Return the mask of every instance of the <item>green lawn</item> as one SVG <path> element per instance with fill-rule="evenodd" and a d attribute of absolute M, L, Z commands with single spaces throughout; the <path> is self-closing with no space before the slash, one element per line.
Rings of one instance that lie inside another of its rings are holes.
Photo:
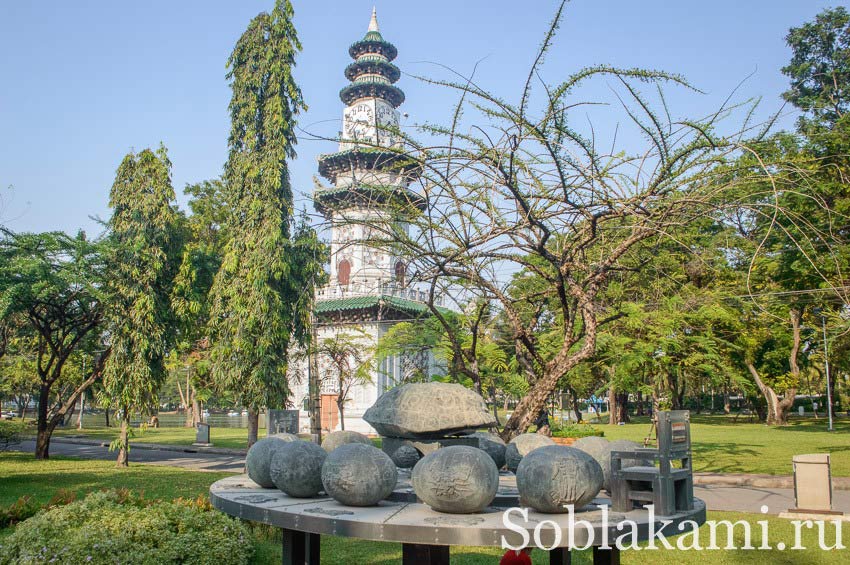
<path fill-rule="evenodd" d="M 80 495 L 93 490 L 124 487 L 145 492 L 146 497 L 167 499 L 179 497 L 193 497 L 206 492 L 211 483 L 227 474 L 222 473 L 196 472 L 150 465 L 134 465 L 127 469 L 117 469 L 112 462 L 80 460 L 58 457 L 43 462 L 35 461 L 30 454 L 14 453 L 0 454 L 0 504 L 7 505 L 26 494 L 45 502 L 60 488 L 74 489 Z M 653 563 L 676 565 L 705 565 L 742 563 L 763 564 L 838 564 L 847 562 L 847 550 L 826 552 L 816 549 L 802 551 L 736 551 L 683 552 L 679 551 L 626 552 L 623 557 L 624 564 L 646 563 L 648 557 Z M 402 556 L 399 544 L 361 541 L 325 536 L 322 541 L 322 564 L 398 564 Z M 453 549 L 452 562 L 461 565 L 496 564 L 502 552 L 496 548 L 479 548 L 459 547 Z M 269 529 L 257 528 L 256 564 L 280 562 L 280 546 Z M 772 545 L 781 540 L 788 543 L 794 538 L 790 522 L 769 517 Z M 764 516 L 713 512 L 708 519 L 746 519 L 753 525 Z M 817 542 L 817 532 L 806 530 L 803 537 L 803 543 L 814 548 Z M 592 561 L 588 551 L 575 555 L 573 563 L 588 564 Z M 534 563 L 542 565 L 549 562 L 544 552 L 534 551 Z M 0 531 L 0 540 L 11 532 L 11 527 Z"/>
<path fill-rule="evenodd" d="M 194 428 L 176 427 L 161 428 L 133 429 L 133 436 L 130 442 L 157 443 L 171 445 L 190 445 L 196 440 L 196 432 Z M 215 447 L 245 449 L 247 445 L 247 428 L 226 428 L 211 428 L 211 439 Z M 57 437 L 82 437 L 111 441 L 117 438 L 119 429 L 115 427 L 98 426 L 79 430 L 74 427 L 66 429 L 59 428 L 53 433 Z M 265 429 L 260 429 L 260 437 L 265 437 Z"/>
<path fill-rule="evenodd" d="M 733 418 L 721 416 L 692 416 L 691 432 L 693 445 L 694 467 L 696 472 L 749 473 L 776 475 L 792 475 L 791 458 L 796 454 L 831 452 L 832 476 L 850 476 L 850 420 L 844 419 L 836 421 L 836 431 L 827 433 L 825 419 L 794 419 L 788 427 L 770 427 L 741 418 L 736 424 Z M 598 425 L 608 439 L 629 439 L 641 443 L 651 427 L 647 419 L 640 419 L 635 423 L 623 426 Z"/>

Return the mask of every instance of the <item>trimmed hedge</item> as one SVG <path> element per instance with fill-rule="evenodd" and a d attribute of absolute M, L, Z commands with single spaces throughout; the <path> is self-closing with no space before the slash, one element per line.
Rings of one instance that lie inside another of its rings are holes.
<path fill-rule="evenodd" d="M 211 509 L 207 503 L 195 501 L 149 502 L 139 498 L 128 498 L 119 491 L 107 491 L 89 494 L 85 499 L 41 512 L 18 525 L 12 535 L 5 539 L 0 547 L 0 565 L 44 563 L 67 564 L 160 564 L 165 563 L 233 565 L 248 563 L 254 549 L 253 540 L 245 526 L 236 520 Z"/>

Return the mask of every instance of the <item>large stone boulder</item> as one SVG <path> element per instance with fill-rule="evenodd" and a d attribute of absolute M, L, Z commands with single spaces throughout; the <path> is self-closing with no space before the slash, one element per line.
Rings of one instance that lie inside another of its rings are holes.
<path fill-rule="evenodd" d="M 603 487 L 606 491 L 610 489 L 611 463 L 611 445 L 609 441 L 601 437 L 595 436 L 590 436 L 577 439 L 572 446 L 585 452 L 595 459 L 599 464 L 603 471 Z"/>
<path fill-rule="evenodd" d="M 401 385 L 385 393 L 365 412 L 363 419 L 384 436 L 411 439 L 431 439 L 457 434 L 467 434 L 473 432 L 478 428 L 495 425 L 495 418 L 489 413 L 482 397 L 473 391 L 458 384 L 430 382 Z"/>
<path fill-rule="evenodd" d="M 316 496 L 323 488 L 321 477 L 322 466 L 327 456 L 327 452 L 315 443 L 304 441 L 288 442 L 277 449 L 272 458 L 270 474 L 275 486 L 288 495 L 293 497 L 304 498 Z"/>
<path fill-rule="evenodd" d="M 442 448 L 427 455 L 417 463 L 412 472 L 411 479 L 412 486 L 418 498 L 435 510 L 446 513 L 461 514 L 477 512 L 488 506 L 494 500 L 499 484 L 498 469 L 490 456 L 482 450 L 469 446 L 456 445 Z"/>
<path fill-rule="evenodd" d="M 534 449 L 555 444 L 551 438 L 540 434 L 532 433 L 526 433 L 519 435 L 512 439 L 506 448 L 505 456 L 507 468 L 512 472 L 516 473 L 519 464 L 523 457 L 529 453 Z"/>
<path fill-rule="evenodd" d="M 498 435 L 488 432 L 475 432 L 470 437 L 478 438 L 479 444 L 479 449 L 483 450 L 492 458 L 498 469 L 500 469 L 505 466 L 505 458 L 506 444 Z"/>
<path fill-rule="evenodd" d="M 270 474 L 270 469 L 272 457 L 278 448 L 288 442 L 299 441 L 299 438 L 292 434 L 282 433 L 266 437 L 258 440 L 248 451 L 246 458 L 246 465 L 249 478 L 263 488 L 274 488 L 275 486 Z"/>
<path fill-rule="evenodd" d="M 393 491 L 397 482 L 397 468 L 388 455 L 373 446 L 359 443 L 350 443 L 338 447 L 329 454 L 321 469 L 321 481 L 327 494 L 342 504 L 353 506 L 371 506 L 389 496 Z"/>
<path fill-rule="evenodd" d="M 322 442 L 322 447 L 329 453 L 341 446 L 347 444 L 356 443 L 368 445 L 372 445 L 371 440 L 366 436 L 360 433 L 352 431 L 343 430 L 332 432 L 325 437 Z"/>
<path fill-rule="evenodd" d="M 520 504 L 545 513 L 568 513 L 567 505 L 573 505 L 577 511 L 595 498 L 602 486 L 603 474 L 600 465 L 589 455 L 581 450 L 566 446 L 552 445 L 535 449 L 523 458 L 517 470 L 517 487 L 520 497 Z"/>

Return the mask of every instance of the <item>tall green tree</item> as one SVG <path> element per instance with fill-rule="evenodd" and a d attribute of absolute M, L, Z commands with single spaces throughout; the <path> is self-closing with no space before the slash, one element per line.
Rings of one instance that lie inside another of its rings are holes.
<path fill-rule="evenodd" d="M 190 196 L 189 205 L 191 214 L 181 219 L 181 226 L 185 243 L 180 266 L 175 281 L 172 303 L 178 325 L 176 346 L 169 359 L 169 370 L 176 376 L 176 386 L 181 402 L 186 409 L 185 426 L 194 427 L 200 420 L 200 401 L 202 396 L 206 396 L 212 384 L 209 378 L 209 342 L 210 289 L 222 262 L 225 244 L 227 240 L 226 220 L 228 215 L 224 181 L 216 179 L 186 186 L 184 193 Z"/>
<path fill-rule="evenodd" d="M 306 318 L 298 310 L 302 296 L 311 293 L 310 281 L 290 253 L 292 242 L 293 197 L 287 161 L 295 156 L 295 118 L 306 106 L 293 75 L 296 54 L 302 49 L 293 22 L 293 9 L 289 0 L 278 0 L 270 13 L 261 13 L 253 19 L 238 41 L 228 61 L 228 77 L 232 91 L 230 105 L 231 129 L 225 175 L 227 200 L 231 212 L 227 221 L 229 236 L 222 263 L 212 287 L 212 375 L 219 387 L 233 392 L 249 411 L 249 445 L 256 441 L 259 411 L 263 408 L 283 407 L 289 401 L 290 389 L 286 375 L 290 343 L 299 322 Z"/>
<path fill-rule="evenodd" d="M 79 397 L 100 375 L 99 363 L 85 376 L 68 370 L 73 355 L 80 352 L 88 339 L 100 331 L 104 313 L 103 288 L 104 268 L 100 244 L 88 241 L 82 233 L 73 238 L 61 233 L 53 233 L 6 235 L 0 242 L 0 320 L 8 327 L 16 327 L 19 349 L 24 358 L 31 355 L 34 361 L 38 392 L 37 432 L 35 455 L 37 459 L 48 459 L 51 434 L 72 408 Z"/>
<path fill-rule="evenodd" d="M 110 195 L 110 203 L 113 213 L 108 225 L 112 244 L 108 265 L 107 289 L 109 293 L 108 326 L 111 352 L 104 369 L 105 393 L 121 413 L 121 431 L 117 443 L 119 466 L 128 466 L 128 438 L 131 415 L 137 412 L 147 413 L 157 405 L 157 393 L 166 375 L 164 360 L 174 334 L 174 317 L 171 305 L 172 290 L 181 255 L 178 214 L 174 205 L 175 195 L 171 180 L 171 164 L 162 145 L 156 152 L 149 149 L 127 155 L 119 166 Z"/>
<path fill-rule="evenodd" d="M 815 20 L 791 29 L 786 37 L 786 41 L 793 53 L 791 61 L 781 71 L 791 79 L 791 88 L 782 95 L 785 99 L 804 112 L 800 122 L 803 130 L 810 125 L 833 124 L 842 118 L 850 107 L 850 14 L 843 6 L 825 10 L 816 16 Z"/>

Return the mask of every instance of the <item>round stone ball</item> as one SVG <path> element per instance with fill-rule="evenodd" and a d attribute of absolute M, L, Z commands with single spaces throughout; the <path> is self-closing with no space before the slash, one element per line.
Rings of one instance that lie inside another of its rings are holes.
<path fill-rule="evenodd" d="M 519 464 L 523 457 L 536 448 L 552 445 L 556 445 L 551 438 L 540 434 L 532 433 L 527 433 L 519 435 L 512 439 L 506 448 L 505 456 L 507 468 L 512 472 L 516 473 Z"/>
<path fill-rule="evenodd" d="M 372 506 L 389 496 L 393 491 L 397 482 L 397 468 L 389 456 L 375 446 L 358 443 L 350 443 L 338 447 L 330 453 L 321 468 L 321 481 L 327 494 L 342 504 L 350 506 Z"/>
<path fill-rule="evenodd" d="M 610 451 L 635 451 L 643 446 L 631 440 L 620 439 L 610 442 Z M 638 459 L 622 459 L 621 468 L 637 466 L 645 466 L 649 463 Z"/>
<path fill-rule="evenodd" d="M 341 430 L 342 431 L 335 431 L 326 436 L 322 442 L 322 447 L 329 453 L 342 445 L 353 443 L 357 443 L 371 445 L 371 440 L 366 436 L 357 432 Z"/>
<path fill-rule="evenodd" d="M 419 461 L 413 469 L 411 479 L 412 486 L 418 498 L 436 511 L 454 514 L 463 514 L 481 511 L 489 505 L 495 497 L 499 484 L 498 470 L 491 457 L 481 450 L 470 446 L 457 445 L 441 448 L 427 455 Z"/>
<path fill-rule="evenodd" d="M 608 491 L 610 487 L 611 463 L 611 445 L 609 441 L 601 437 L 595 436 L 590 436 L 577 439 L 572 446 L 585 452 L 595 459 L 599 464 L 603 471 L 603 488 Z"/>
<path fill-rule="evenodd" d="M 271 478 L 270 471 L 271 462 L 273 454 L 283 445 L 288 442 L 296 441 L 300 438 L 292 434 L 282 433 L 263 438 L 254 443 L 248 451 L 246 457 L 246 465 L 249 478 L 263 488 L 274 488 L 275 486 Z"/>
<path fill-rule="evenodd" d="M 535 449 L 523 458 L 517 470 L 517 486 L 520 497 L 520 504 L 545 513 L 567 513 L 566 505 L 574 505 L 575 511 L 593 500 L 602 487 L 603 475 L 600 465 L 589 455 L 581 450 L 566 446 L 552 445 Z"/>
<path fill-rule="evenodd" d="M 480 449 L 484 451 L 492 458 L 498 469 L 500 469 L 505 466 L 505 456 L 506 446 L 504 441 L 498 435 L 488 432 L 477 432 L 469 436 L 478 439 Z"/>
<path fill-rule="evenodd" d="M 397 467 L 405 469 L 413 468 L 421 458 L 421 454 L 415 447 L 408 445 L 402 445 L 392 454 L 392 460 Z"/>
<path fill-rule="evenodd" d="M 328 453 L 315 443 L 304 441 L 288 442 L 276 451 L 272 458 L 270 475 L 276 487 L 291 497 L 304 498 L 316 496 L 322 489 L 321 470 Z"/>

